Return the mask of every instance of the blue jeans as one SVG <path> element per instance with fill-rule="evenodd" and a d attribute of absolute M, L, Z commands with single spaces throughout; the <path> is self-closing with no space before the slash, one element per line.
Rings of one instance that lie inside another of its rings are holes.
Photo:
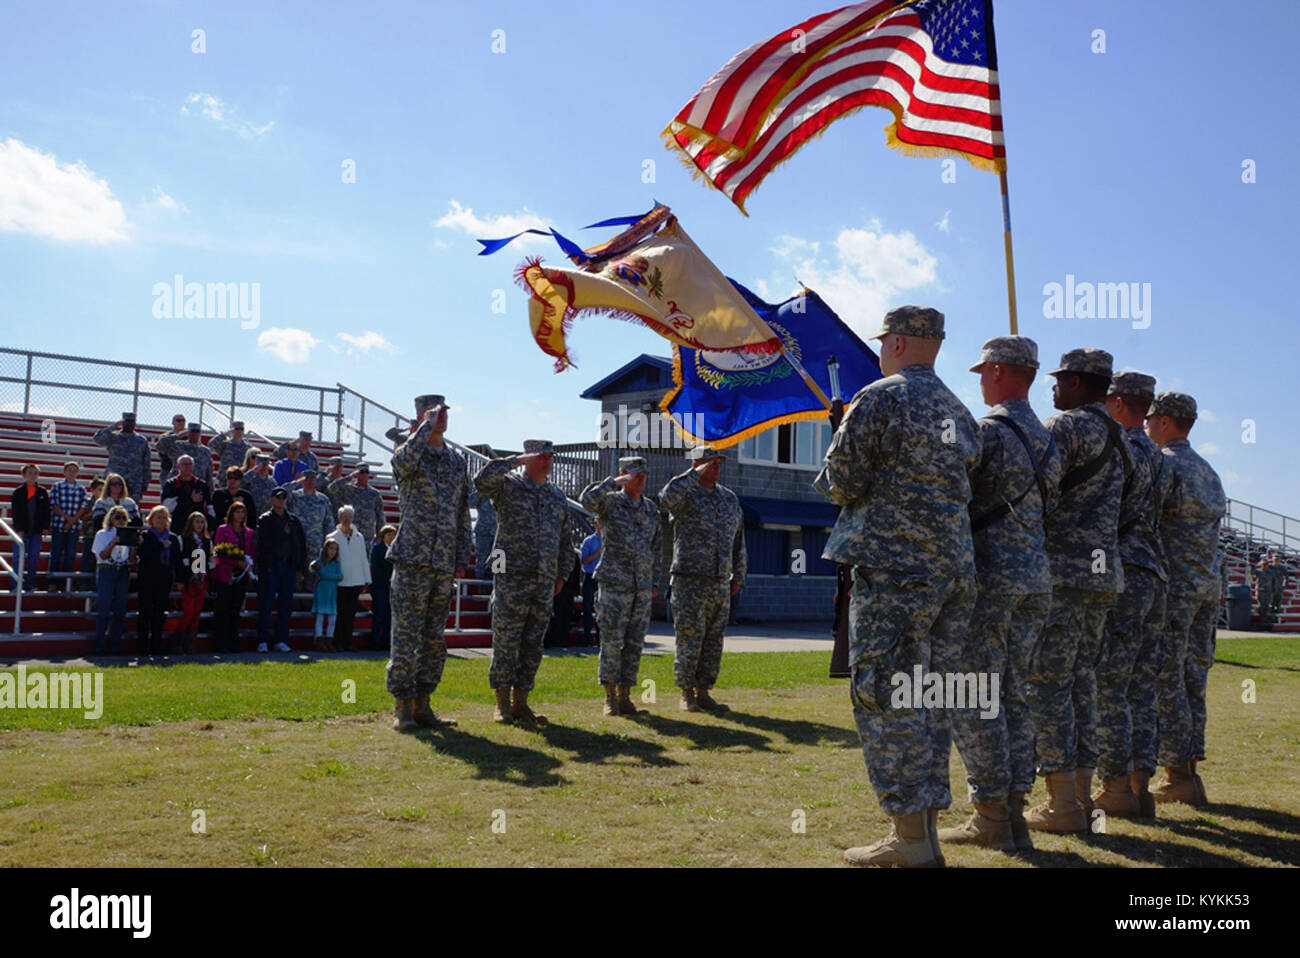
<path fill-rule="evenodd" d="M 123 629 L 130 576 L 129 566 L 115 566 L 100 563 L 97 573 L 97 610 L 94 654 L 104 654 L 106 650 L 114 654 L 121 654 L 123 650 Z M 109 648 L 105 646 L 106 634 L 109 639 Z M 112 624 L 109 631 L 110 615 Z"/>
<path fill-rule="evenodd" d="M 277 607 L 275 643 L 288 643 L 296 570 L 287 561 L 273 560 L 266 565 L 259 581 L 258 616 L 258 643 L 270 643 L 270 619 L 273 601 Z"/>
<path fill-rule="evenodd" d="M 79 537 L 78 531 L 56 531 L 51 533 L 51 545 L 49 571 L 71 573 L 75 571 L 75 567 Z M 56 579 L 51 582 L 51 588 L 56 588 L 64 586 L 67 580 L 63 579 Z"/>
<path fill-rule="evenodd" d="M 22 571 L 22 591 L 32 591 L 35 587 L 35 576 L 41 553 L 42 535 L 38 532 L 20 534 L 26 551 L 25 556 L 25 567 Z M 19 548 L 15 542 L 12 564 L 14 570 L 14 578 L 17 578 L 19 567 Z"/>

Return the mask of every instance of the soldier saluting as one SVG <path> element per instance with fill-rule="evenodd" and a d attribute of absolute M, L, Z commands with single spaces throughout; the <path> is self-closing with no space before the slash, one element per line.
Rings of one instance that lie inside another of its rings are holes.
<path fill-rule="evenodd" d="M 492 554 L 504 564 L 495 575 L 491 603 L 493 650 L 489 679 L 495 695 L 494 721 L 508 725 L 515 721 L 544 721 L 546 717 L 533 712 L 527 703 L 542 658 L 543 640 L 553 609 L 554 596 L 559 593 L 573 561 L 567 496 L 549 478 L 553 460 L 553 446 L 549 440 L 526 439 L 522 455 L 496 459 L 484 466 L 473 483 L 478 492 L 492 501 L 499 521 Z M 524 468 L 522 476 L 510 473 L 521 464 Z"/>
<path fill-rule="evenodd" d="M 440 681 L 446 661 L 445 627 L 455 578 L 464 575 L 470 552 L 469 483 L 465 459 L 444 441 L 449 412 L 444 396 L 429 393 L 415 398 L 416 420 L 407 439 L 395 448 L 391 461 L 403 508 L 399 532 L 386 553 L 394 568 L 391 583 L 392 626 L 390 659 L 386 672 L 386 688 L 395 698 L 394 730 L 406 732 L 422 727 L 454 726 L 456 721 L 438 718 L 428 700 Z"/>
<path fill-rule="evenodd" d="M 671 569 L 671 603 L 676 645 L 674 676 L 681 693 L 680 708 L 685 711 L 726 709 L 709 695 L 719 673 L 731 596 L 743 587 L 747 566 L 742 513 L 737 495 L 718 481 L 725 455 L 707 446 L 695 446 L 687 452 L 693 467 L 670 480 L 661 490 L 660 500 L 671 516 L 674 530 L 673 559 Z"/>

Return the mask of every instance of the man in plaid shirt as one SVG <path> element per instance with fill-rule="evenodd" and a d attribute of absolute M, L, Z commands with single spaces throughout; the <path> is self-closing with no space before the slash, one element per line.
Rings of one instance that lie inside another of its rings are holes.
<path fill-rule="evenodd" d="M 51 536 L 50 573 L 74 572 L 81 521 L 90 508 L 86 491 L 77 481 L 80 466 L 76 461 L 69 461 L 63 467 L 64 480 L 53 485 L 49 491 L 51 510 L 50 528 Z M 61 585 L 60 580 L 51 581 L 51 588 Z"/>

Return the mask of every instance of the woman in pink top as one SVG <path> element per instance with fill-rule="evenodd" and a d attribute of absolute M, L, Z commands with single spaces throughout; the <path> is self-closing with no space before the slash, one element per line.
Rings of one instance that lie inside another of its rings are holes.
<path fill-rule="evenodd" d="M 226 522 L 217 529 L 214 542 L 216 564 L 211 577 L 215 589 L 213 651 L 240 652 L 239 631 L 239 618 L 246 593 L 253 578 L 255 534 L 247 525 L 247 510 L 243 501 L 237 500 L 227 509 Z M 243 551 L 244 556 L 239 558 L 221 554 L 233 548 Z"/>

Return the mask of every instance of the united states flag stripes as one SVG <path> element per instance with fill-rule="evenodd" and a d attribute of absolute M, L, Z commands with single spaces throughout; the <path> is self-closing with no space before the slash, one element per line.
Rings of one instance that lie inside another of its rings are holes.
<path fill-rule="evenodd" d="M 868 105 L 887 108 L 895 117 L 886 130 L 889 145 L 912 154 L 964 156 L 976 166 L 995 171 L 1006 169 L 991 0 L 874 0 L 818 15 L 736 55 L 705 84 L 665 130 L 668 145 L 681 151 L 695 170 L 743 210 L 746 199 L 771 171 L 840 116 Z"/>

